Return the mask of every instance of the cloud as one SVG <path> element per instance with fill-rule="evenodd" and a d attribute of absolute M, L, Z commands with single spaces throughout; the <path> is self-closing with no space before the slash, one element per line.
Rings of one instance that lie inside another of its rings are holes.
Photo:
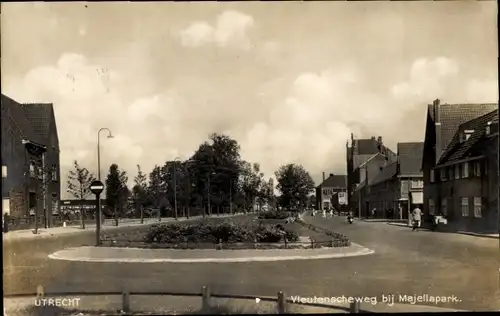
<path fill-rule="evenodd" d="M 184 46 L 193 47 L 200 47 L 209 44 L 215 44 L 221 47 L 236 47 L 244 49 L 250 48 L 251 43 L 246 32 L 254 25 L 254 21 L 253 17 L 239 12 L 238 11 L 228 10 L 217 16 L 215 24 L 213 25 L 205 21 L 198 21 L 193 23 L 185 29 L 177 33 L 177 37 Z"/>
<path fill-rule="evenodd" d="M 186 137 L 185 147 L 176 143 L 180 137 L 179 128 L 182 124 L 179 117 L 183 112 L 176 110 L 183 104 L 179 96 L 172 92 L 139 98 L 135 100 L 127 100 L 125 91 L 120 87 L 121 77 L 115 72 L 91 63 L 83 56 L 78 54 L 63 54 L 55 65 L 46 65 L 32 69 L 19 81 L 12 81 L 3 92 L 19 102 L 50 102 L 54 104 L 60 142 L 62 177 L 65 178 L 68 171 L 72 166 L 72 161 L 76 159 L 94 173 L 97 173 L 96 139 L 99 128 L 106 127 L 113 131 L 114 138 L 107 140 L 105 131 L 101 135 L 101 172 L 106 175 L 109 164 L 116 162 L 131 174 L 130 182 L 136 171 L 136 164 L 140 164 L 147 170 L 169 158 L 176 155 L 189 155 L 200 141 L 196 136 L 190 140 Z"/>
<path fill-rule="evenodd" d="M 428 100 L 436 97 L 436 95 L 443 91 L 444 88 L 453 76 L 457 75 L 459 71 L 459 68 L 455 61 L 444 57 L 440 57 L 432 59 L 420 58 L 414 61 L 410 69 L 408 80 L 395 84 L 392 88 L 392 95 L 396 98 L 402 100 L 407 99 Z"/>
<path fill-rule="evenodd" d="M 234 80 L 207 80 L 203 77 L 184 77 L 153 93 L 130 97 L 130 91 L 137 85 L 148 85 L 146 81 L 134 81 L 132 86 L 124 77 L 131 68 L 115 66 L 120 72 L 89 61 L 86 57 L 78 54 L 63 54 L 55 64 L 36 67 L 18 80 L 7 80 L 3 92 L 19 102 L 52 102 L 55 107 L 61 150 L 61 163 L 63 180 L 75 159 L 96 173 L 96 147 L 97 129 L 104 127 L 111 129 L 115 137 L 107 140 L 105 132 L 101 136 L 101 173 L 105 175 L 110 164 L 116 162 L 129 173 L 130 186 L 138 163 L 147 173 L 156 164 L 161 164 L 176 157 L 188 158 L 211 132 L 226 132 L 241 144 L 243 159 L 260 163 L 267 179 L 281 165 L 288 163 L 300 163 L 318 179 L 322 172 L 345 173 L 345 145 L 352 132 L 358 137 L 383 136 L 386 143 L 395 149 L 396 142 L 422 140 L 426 105 L 437 97 L 448 103 L 453 98 L 463 102 L 495 101 L 499 97 L 496 82 L 485 79 L 461 79 L 458 64 L 450 59 L 418 59 L 407 70 L 405 80 L 387 84 L 385 90 L 373 91 L 370 87 L 373 77 L 352 65 L 327 68 L 323 71 L 295 73 L 292 77 L 286 73 L 264 82 L 242 88 L 234 87 Z"/>
<path fill-rule="evenodd" d="M 498 102 L 499 98 L 498 84 L 498 80 L 487 80 L 473 79 L 468 82 L 466 89 L 466 94 L 465 98 L 466 102 L 486 102 L 484 103 L 493 102 Z"/>

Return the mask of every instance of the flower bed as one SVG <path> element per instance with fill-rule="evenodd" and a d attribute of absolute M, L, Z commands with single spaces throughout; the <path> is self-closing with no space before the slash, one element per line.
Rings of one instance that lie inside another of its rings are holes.
<path fill-rule="evenodd" d="M 201 221 L 192 223 L 176 223 L 156 225 L 149 228 L 130 232 L 107 235 L 103 237 L 103 245 L 117 247 L 161 248 L 182 249 L 261 249 L 294 248 L 346 247 L 350 244 L 344 240 L 344 235 L 325 234 L 324 232 L 310 229 L 305 225 L 298 222 L 287 223 L 270 220 L 206 219 Z"/>
<path fill-rule="evenodd" d="M 260 242 L 269 243 L 277 243 L 286 240 L 292 242 L 297 241 L 299 236 L 292 230 L 286 228 L 282 225 L 271 225 L 260 222 L 254 222 L 238 223 L 231 220 L 222 220 L 220 221 L 202 221 L 184 225 L 175 223 L 166 225 L 156 225 L 150 228 L 144 238 L 145 243 L 203 243 L 201 242 L 216 243 Z"/>

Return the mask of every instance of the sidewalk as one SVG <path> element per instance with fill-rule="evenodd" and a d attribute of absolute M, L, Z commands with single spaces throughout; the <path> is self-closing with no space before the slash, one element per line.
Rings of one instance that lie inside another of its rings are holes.
<path fill-rule="evenodd" d="M 38 229 L 38 234 L 34 234 L 32 229 L 11 231 L 7 233 L 3 233 L 3 241 L 12 241 L 30 239 L 46 238 L 55 236 L 94 232 L 95 230 L 96 224 L 88 224 L 84 230 L 79 225 L 73 226 L 44 228 Z M 144 219 L 144 223 L 140 223 L 140 219 L 123 219 L 119 221 L 119 225 L 115 227 L 115 223 L 114 219 L 107 219 L 101 227 L 101 231 L 106 231 L 123 228 L 146 226 L 167 223 L 176 222 L 175 218 L 170 217 L 166 218 L 162 218 L 160 222 L 157 218 L 152 218 Z M 210 218 L 221 218 L 235 216 L 240 216 L 245 214 L 237 213 L 239 214 L 228 214 L 217 216 L 212 215 Z M 189 218 L 190 221 L 202 218 L 202 216 L 194 216 Z M 184 218 L 178 218 L 177 222 L 189 220 Z"/>
<path fill-rule="evenodd" d="M 449 229 L 443 228 L 445 229 L 441 228 L 442 229 L 437 231 L 439 232 L 443 232 L 454 233 L 473 236 L 479 237 L 490 238 L 498 239 L 500 234 L 496 233 L 490 233 L 492 234 L 484 233 L 478 233 L 470 232 L 459 230 L 455 230 L 448 228 Z M 387 224 L 395 226 L 399 226 L 404 227 L 411 228 L 407 223 L 403 223 L 391 222 L 392 223 L 387 223 Z M 430 228 L 425 226 L 424 226 L 419 228 L 419 229 L 430 230 Z"/>

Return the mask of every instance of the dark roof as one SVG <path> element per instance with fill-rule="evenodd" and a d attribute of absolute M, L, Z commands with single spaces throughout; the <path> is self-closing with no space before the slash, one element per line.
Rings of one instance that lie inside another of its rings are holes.
<path fill-rule="evenodd" d="M 370 185 L 374 185 L 380 183 L 381 183 L 390 179 L 396 175 L 398 170 L 398 164 L 396 161 L 385 166 L 373 179 L 374 180 L 370 182 Z"/>
<path fill-rule="evenodd" d="M 484 115 L 461 124 L 440 159 L 439 164 L 449 163 L 466 158 L 467 155 L 474 146 L 476 144 L 486 135 L 485 132 L 487 123 L 496 119 L 498 120 L 498 110 L 494 110 Z M 462 142 L 460 140 L 462 133 L 467 130 L 473 131 L 469 138 Z"/>
<path fill-rule="evenodd" d="M 29 104 L 23 104 L 22 107 L 33 129 L 35 134 L 40 142 L 46 143 L 49 136 L 50 122 L 51 124 L 53 113 L 53 105 L 49 103 L 31 103 Z"/>
<path fill-rule="evenodd" d="M 461 124 L 476 118 L 494 110 L 498 107 L 498 104 L 492 103 L 486 103 L 482 104 L 439 104 L 440 114 L 439 114 L 441 125 L 441 148 L 440 149 L 444 151 L 447 147 L 449 143 L 453 138 L 458 129 Z M 435 122 L 436 114 L 436 107 L 432 104 L 427 106 L 431 119 Z"/>
<path fill-rule="evenodd" d="M 19 134 L 18 136 L 22 139 L 34 140 L 35 136 L 35 133 L 33 128 L 23 109 L 21 104 L 10 98 L 2 94 L 1 95 L 2 118 L 2 122 L 8 118 L 5 111 L 10 114 L 10 124 L 14 125 L 15 129 Z"/>
<path fill-rule="evenodd" d="M 341 188 L 346 189 L 347 177 L 346 175 L 338 175 L 330 174 L 329 177 L 324 180 L 320 185 L 320 187 L 330 187 Z"/>
<path fill-rule="evenodd" d="M 376 139 L 356 139 L 355 142 L 357 150 L 357 154 L 362 155 L 368 155 L 375 154 L 379 152 L 378 145 L 378 143 Z"/>
<path fill-rule="evenodd" d="M 399 171 L 400 175 L 416 175 L 421 174 L 421 160 L 422 162 L 424 143 L 422 142 L 407 142 L 403 143 L 398 143 L 397 147 L 399 164 Z"/>

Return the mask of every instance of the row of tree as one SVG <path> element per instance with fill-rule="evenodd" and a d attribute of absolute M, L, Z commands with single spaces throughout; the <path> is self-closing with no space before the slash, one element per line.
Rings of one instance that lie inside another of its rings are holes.
<path fill-rule="evenodd" d="M 235 209 L 248 210 L 255 207 L 261 208 L 265 205 L 272 208 L 278 206 L 289 209 L 307 206 L 310 194 L 314 188 L 314 183 L 310 175 L 301 165 L 289 164 L 282 166 L 275 172 L 279 196 L 275 196 L 272 179 L 265 179 L 258 163 L 252 163 L 242 160 L 240 156 L 240 147 L 236 140 L 222 134 L 212 134 L 207 142 L 202 143 L 190 159 L 183 161 L 178 160 L 168 161 L 161 165 L 156 165 L 149 174 L 145 174 L 138 165 L 133 187 L 127 188 L 128 174 L 116 164 L 111 165 L 105 182 L 106 188 L 105 192 L 107 209 L 112 211 L 114 218 L 122 217 L 129 208 L 128 201 L 132 200 L 136 215 L 144 214 L 144 209 L 151 208 L 165 211 L 169 210 L 173 216 L 188 216 L 196 214 L 210 214 L 214 211 L 227 213 L 235 211 Z M 74 170 L 70 171 L 68 182 L 68 190 L 76 199 L 87 199 L 91 194 L 89 189 L 90 183 L 96 178 L 87 170 L 75 162 Z"/>

